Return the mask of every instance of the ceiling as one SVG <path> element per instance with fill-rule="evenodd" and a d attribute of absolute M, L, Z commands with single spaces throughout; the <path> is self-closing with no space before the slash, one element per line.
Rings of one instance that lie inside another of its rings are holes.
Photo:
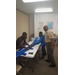
<path fill-rule="evenodd" d="M 53 13 L 58 13 L 58 0 L 52 0 L 40 2 L 27 3 L 23 3 L 22 0 L 16 0 L 16 9 L 17 9 L 25 13 L 30 14 L 34 14 L 35 13 L 35 9 L 40 8 L 53 8 Z"/>

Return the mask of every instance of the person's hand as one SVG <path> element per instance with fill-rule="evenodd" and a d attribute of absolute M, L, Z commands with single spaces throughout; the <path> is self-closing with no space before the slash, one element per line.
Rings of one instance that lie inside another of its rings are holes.
<path fill-rule="evenodd" d="M 35 44 L 30 45 L 33 46 Z"/>
<path fill-rule="evenodd" d="M 30 49 L 26 47 L 27 51 L 28 50 Z"/>
<path fill-rule="evenodd" d="M 30 44 L 29 47 L 30 48 L 31 48 Z"/>
<path fill-rule="evenodd" d="M 52 47 L 51 45 L 50 50 L 53 50 L 53 46 Z"/>

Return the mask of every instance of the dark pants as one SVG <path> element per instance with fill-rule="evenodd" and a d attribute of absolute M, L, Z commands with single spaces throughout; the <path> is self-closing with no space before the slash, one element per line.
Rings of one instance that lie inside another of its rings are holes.
<path fill-rule="evenodd" d="M 42 56 L 43 58 L 45 54 L 46 56 L 46 53 L 45 46 L 42 46 Z"/>
<path fill-rule="evenodd" d="M 55 65 L 54 56 L 53 57 L 54 47 L 54 43 L 53 46 L 53 50 L 50 50 L 51 44 L 51 42 L 47 42 L 49 43 L 46 43 L 47 51 L 48 56 L 47 57 L 48 60 L 51 61 L 51 65 Z"/>

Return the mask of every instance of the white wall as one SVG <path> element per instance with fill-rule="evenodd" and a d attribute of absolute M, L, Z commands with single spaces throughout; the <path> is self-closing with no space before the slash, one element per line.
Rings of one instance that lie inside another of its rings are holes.
<path fill-rule="evenodd" d="M 37 13 L 39 14 L 34 14 L 34 36 L 37 37 L 38 36 L 37 31 L 37 27 L 38 29 L 39 22 L 43 22 L 43 25 L 47 25 L 47 22 L 51 22 L 50 21 L 54 22 L 53 29 L 52 31 L 55 33 L 58 33 L 58 27 L 57 22 L 58 14 L 52 13 L 40 13 L 42 14 Z"/>
<path fill-rule="evenodd" d="M 34 14 L 31 14 L 30 17 L 30 35 L 34 34 Z"/>
<path fill-rule="evenodd" d="M 37 37 L 37 30 L 36 19 L 36 14 L 34 14 L 34 37 Z"/>

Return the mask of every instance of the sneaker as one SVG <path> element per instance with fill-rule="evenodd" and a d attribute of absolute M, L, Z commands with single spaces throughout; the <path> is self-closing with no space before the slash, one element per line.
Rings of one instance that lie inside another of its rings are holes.
<path fill-rule="evenodd" d="M 47 62 L 51 62 L 49 60 L 45 60 Z"/>
<path fill-rule="evenodd" d="M 56 65 L 49 65 L 49 67 L 56 67 Z"/>

